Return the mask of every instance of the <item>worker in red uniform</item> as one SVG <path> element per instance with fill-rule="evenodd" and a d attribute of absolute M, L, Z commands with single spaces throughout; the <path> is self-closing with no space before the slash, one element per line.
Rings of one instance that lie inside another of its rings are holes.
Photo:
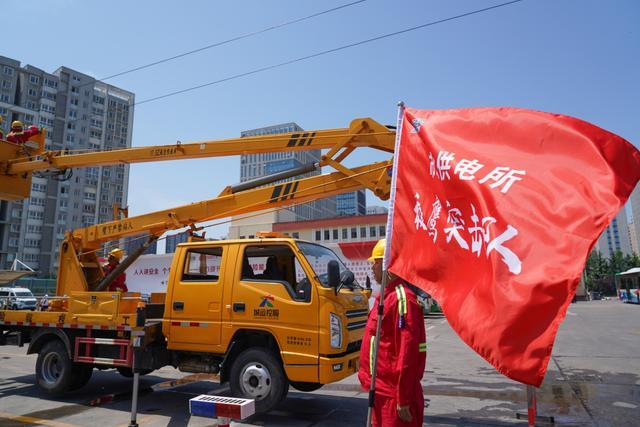
<path fill-rule="evenodd" d="M 33 136 L 40 134 L 42 130 L 35 126 L 30 126 L 27 130 L 23 130 L 23 123 L 17 120 L 12 122 L 11 130 L 7 136 L 7 141 L 8 141 L 20 144 L 24 144 Z"/>
<path fill-rule="evenodd" d="M 105 267 L 105 275 L 107 275 L 117 267 L 122 259 L 124 255 L 124 250 L 117 248 L 109 252 L 107 265 Z M 128 292 L 128 289 L 126 285 L 126 273 L 122 272 L 109 284 L 108 291 L 110 292 L 114 292 L 118 291 L 123 292 Z"/>
<path fill-rule="evenodd" d="M 376 378 L 372 424 L 379 427 L 412 426 L 422 426 L 424 413 L 424 400 L 421 382 L 424 373 L 426 361 L 426 335 L 423 317 L 423 311 L 414 292 L 403 280 L 387 271 L 388 279 L 384 294 L 384 310 L 382 319 L 380 340 L 378 348 Z M 360 368 L 358 376 L 364 390 L 370 390 L 373 359 L 373 342 L 376 332 L 378 299 L 378 295 L 373 309 L 370 313 L 365 330 L 360 353 Z M 377 282 L 382 283 L 383 272 L 382 265 L 386 241 L 382 238 L 376 245 L 369 260 L 373 262 L 372 271 Z"/>

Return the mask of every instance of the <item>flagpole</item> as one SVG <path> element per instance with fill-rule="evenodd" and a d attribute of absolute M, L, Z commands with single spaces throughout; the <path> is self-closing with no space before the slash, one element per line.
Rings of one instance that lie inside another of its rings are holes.
<path fill-rule="evenodd" d="M 374 405 L 378 350 L 381 327 L 381 322 L 383 321 L 385 289 L 388 281 L 387 267 L 389 262 L 392 234 L 394 206 L 400 140 L 401 136 L 403 116 L 405 107 L 404 102 L 400 101 L 398 105 L 395 145 L 394 152 L 394 156 L 388 213 L 386 228 L 386 242 L 382 270 L 382 280 L 378 302 L 377 312 L 376 333 L 372 344 L 372 364 L 371 381 L 368 400 L 367 427 L 371 427 L 372 423 L 372 414 Z"/>

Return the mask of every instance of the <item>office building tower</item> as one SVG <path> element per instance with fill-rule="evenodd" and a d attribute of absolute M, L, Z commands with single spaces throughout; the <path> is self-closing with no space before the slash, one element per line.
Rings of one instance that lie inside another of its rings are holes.
<path fill-rule="evenodd" d="M 606 258 L 611 257 L 615 252 L 619 251 L 624 255 L 631 254 L 632 250 L 629 235 L 628 224 L 626 210 L 622 208 L 608 226 L 596 242 L 593 249 L 598 251 Z"/>
<path fill-rule="evenodd" d="M 165 253 L 167 254 L 174 253 L 178 244 L 187 242 L 190 235 L 186 232 L 182 232 L 180 233 L 167 236 L 165 240 Z"/>
<path fill-rule="evenodd" d="M 241 172 L 240 176 L 241 182 L 290 169 L 296 167 L 320 161 L 321 150 L 297 151 L 241 155 Z M 289 209 L 295 214 L 296 220 L 310 220 L 336 216 L 336 201 L 334 197 L 322 199 L 294 206 Z M 303 132 L 302 128 L 295 123 L 286 123 L 267 127 L 243 131 L 240 136 L 245 137 L 267 135 L 294 132 Z M 321 174 L 320 169 L 295 178 L 315 176 Z M 280 222 L 280 215 L 276 213 L 274 222 Z"/>
<path fill-rule="evenodd" d="M 634 225 L 630 227 L 630 236 L 632 249 L 636 254 L 640 255 L 640 189 L 640 185 L 636 185 L 636 187 L 631 194 L 628 203 L 630 214 L 628 220 Z"/>
<path fill-rule="evenodd" d="M 366 197 L 365 190 L 361 189 L 354 192 L 339 194 L 335 196 L 336 202 L 336 207 L 337 215 L 340 216 L 367 215 Z"/>
<path fill-rule="evenodd" d="M 367 206 L 367 207 L 366 211 L 367 215 L 384 214 L 388 214 L 388 208 L 381 206 Z"/>
<path fill-rule="evenodd" d="M 124 243 L 122 248 L 124 251 L 126 256 L 133 254 L 143 244 L 148 240 L 149 236 L 147 233 L 140 234 L 124 237 Z M 141 254 L 143 255 L 157 254 L 157 241 L 155 241 Z"/>

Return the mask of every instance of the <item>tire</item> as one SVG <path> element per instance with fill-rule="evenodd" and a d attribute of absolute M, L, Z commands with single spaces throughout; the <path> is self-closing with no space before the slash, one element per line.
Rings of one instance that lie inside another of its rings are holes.
<path fill-rule="evenodd" d="M 269 411 L 285 399 L 288 391 L 288 380 L 280 363 L 272 353 L 261 349 L 249 349 L 242 352 L 233 362 L 230 373 L 230 386 L 233 396 L 251 399 L 255 399 L 255 405 L 256 413 L 264 413 Z"/>
<path fill-rule="evenodd" d="M 323 386 L 323 384 L 311 382 L 291 382 L 291 385 L 296 389 L 303 392 L 310 392 L 315 391 L 319 389 Z"/>
<path fill-rule="evenodd" d="M 73 383 L 74 366 L 70 359 L 64 344 L 58 339 L 47 342 L 39 352 L 36 364 L 36 380 L 39 387 L 51 396 L 59 396 L 70 390 Z"/>
<path fill-rule="evenodd" d="M 134 374 L 132 368 L 121 366 L 120 366 L 116 368 L 119 374 L 127 378 L 133 378 Z M 149 369 L 148 369 L 144 369 L 140 371 L 140 375 L 146 375 L 154 371 Z"/>
<path fill-rule="evenodd" d="M 75 363 L 72 367 L 73 377 L 72 383 L 69 389 L 70 391 L 79 389 L 85 386 L 89 381 L 92 375 L 93 371 L 93 366 L 86 364 Z"/>

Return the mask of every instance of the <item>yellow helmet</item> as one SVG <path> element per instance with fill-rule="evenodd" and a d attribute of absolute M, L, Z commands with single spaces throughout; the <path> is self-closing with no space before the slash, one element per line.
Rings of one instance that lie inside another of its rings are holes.
<path fill-rule="evenodd" d="M 112 256 L 116 258 L 117 260 L 121 260 L 122 259 L 124 255 L 124 251 L 123 250 L 119 248 L 115 248 L 109 252 L 109 256 L 111 257 Z"/>
<path fill-rule="evenodd" d="M 370 261 L 374 261 L 377 259 L 382 259 L 384 256 L 385 249 L 386 243 L 386 239 L 380 239 L 376 244 L 373 249 L 371 255 L 368 259 Z"/>
<path fill-rule="evenodd" d="M 22 128 L 23 126 L 22 122 L 17 120 L 16 120 L 12 122 L 11 127 L 12 129 L 17 128 Z"/>

